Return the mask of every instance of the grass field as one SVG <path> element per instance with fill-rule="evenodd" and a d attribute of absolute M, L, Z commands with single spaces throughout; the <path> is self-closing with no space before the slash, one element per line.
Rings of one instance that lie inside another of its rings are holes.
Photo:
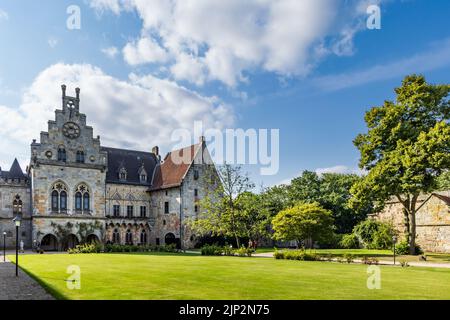
<path fill-rule="evenodd" d="M 211 257 L 196 255 L 166 254 L 83 254 L 77 255 L 59 254 L 49 255 L 25 255 L 20 257 L 20 265 L 58 298 L 67 299 L 450 299 L 450 269 L 381 266 L 381 290 L 369 290 L 366 285 L 368 277 L 367 266 L 355 264 L 342 264 L 326 262 L 309 262 L 278 260 L 270 258 Z M 67 267 L 71 265 L 78 265 L 81 270 L 81 290 L 70 290 L 66 288 Z"/>

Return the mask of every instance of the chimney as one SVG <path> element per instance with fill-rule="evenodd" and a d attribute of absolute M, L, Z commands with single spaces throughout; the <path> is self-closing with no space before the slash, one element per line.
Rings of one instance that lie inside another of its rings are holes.
<path fill-rule="evenodd" d="M 76 93 L 76 98 L 79 102 L 80 96 L 80 88 L 77 88 L 75 89 Z"/>
<path fill-rule="evenodd" d="M 159 154 L 159 147 L 158 146 L 154 146 L 152 149 L 152 153 L 156 155 L 157 157 Z"/>
<path fill-rule="evenodd" d="M 66 86 L 64 83 L 62 86 L 61 84 L 62 94 L 62 98 L 65 98 L 66 94 Z"/>
<path fill-rule="evenodd" d="M 199 143 L 202 144 L 205 142 L 205 136 L 200 136 L 199 139 Z"/>

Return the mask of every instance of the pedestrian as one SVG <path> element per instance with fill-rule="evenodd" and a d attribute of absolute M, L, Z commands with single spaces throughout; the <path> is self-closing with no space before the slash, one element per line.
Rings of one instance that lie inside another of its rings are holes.
<path fill-rule="evenodd" d="M 24 253 L 24 244 L 23 240 L 20 240 L 20 252 L 23 253 Z"/>

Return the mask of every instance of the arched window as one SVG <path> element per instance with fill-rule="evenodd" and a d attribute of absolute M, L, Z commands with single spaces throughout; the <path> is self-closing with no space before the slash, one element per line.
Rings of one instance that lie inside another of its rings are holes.
<path fill-rule="evenodd" d="M 132 234 L 130 230 L 128 229 L 126 232 L 126 244 L 131 245 L 133 244 Z"/>
<path fill-rule="evenodd" d="M 83 151 L 77 151 L 76 156 L 76 162 L 79 163 L 84 163 L 85 161 L 85 155 Z"/>
<path fill-rule="evenodd" d="M 113 234 L 112 242 L 118 244 L 120 243 L 120 235 L 118 229 L 114 229 Z"/>
<path fill-rule="evenodd" d="M 67 158 L 66 151 L 64 147 L 59 147 L 58 150 L 58 161 L 61 161 L 66 162 Z"/>
<path fill-rule="evenodd" d="M 147 242 L 147 234 L 145 230 L 141 230 L 140 239 L 140 243 L 142 244 L 146 244 Z"/>
<path fill-rule="evenodd" d="M 21 200 L 19 195 L 16 195 L 14 200 L 13 203 L 13 212 L 16 216 L 17 215 L 22 213 L 22 207 L 23 205 L 22 200 Z"/>
<path fill-rule="evenodd" d="M 50 196 L 51 198 L 51 208 L 52 212 L 57 213 L 66 212 L 67 210 L 67 187 L 64 183 L 60 182 L 56 182 L 52 187 Z"/>
<path fill-rule="evenodd" d="M 82 211 L 82 194 L 79 192 L 78 191 L 75 195 L 75 210 L 78 211 Z"/>
<path fill-rule="evenodd" d="M 88 192 L 86 192 L 85 194 L 84 192 L 83 199 L 83 210 L 85 211 L 89 211 L 90 209 L 90 197 Z"/>
<path fill-rule="evenodd" d="M 79 214 L 90 213 L 90 191 L 88 187 L 84 184 L 79 184 L 75 191 L 75 209 Z"/>
<path fill-rule="evenodd" d="M 55 212 L 59 211 L 59 195 L 58 191 L 54 190 L 51 195 L 51 205 L 52 211 L 56 211 Z"/>
<path fill-rule="evenodd" d="M 65 191 L 61 191 L 60 194 L 60 211 L 66 211 L 67 209 L 67 192 Z"/>

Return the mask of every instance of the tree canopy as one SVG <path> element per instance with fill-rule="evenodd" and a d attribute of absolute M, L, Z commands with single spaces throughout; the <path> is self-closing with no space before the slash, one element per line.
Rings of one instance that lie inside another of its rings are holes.
<path fill-rule="evenodd" d="M 417 208 L 417 201 L 420 193 L 433 191 L 438 187 L 437 182 L 440 175 L 450 167 L 450 129 L 449 125 L 450 105 L 448 98 L 450 90 L 450 85 L 435 85 L 427 83 L 423 76 L 412 75 L 405 77 L 400 88 L 395 89 L 396 101 L 385 101 L 382 106 L 372 108 L 366 113 L 365 119 L 368 129 L 367 133 L 358 135 L 354 141 L 355 146 L 359 149 L 361 156 L 359 165 L 361 169 L 367 170 L 368 174 L 360 181 L 356 182 L 351 191 L 353 195 L 351 205 L 355 208 L 368 201 L 377 201 L 379 208 L 383 207 L 385 202 L 393 196 L 403 205 L 405 218 L 405 225 L 411 253 L 415 251 L 415 238 L 416 234 L 415 215 Z"/>

